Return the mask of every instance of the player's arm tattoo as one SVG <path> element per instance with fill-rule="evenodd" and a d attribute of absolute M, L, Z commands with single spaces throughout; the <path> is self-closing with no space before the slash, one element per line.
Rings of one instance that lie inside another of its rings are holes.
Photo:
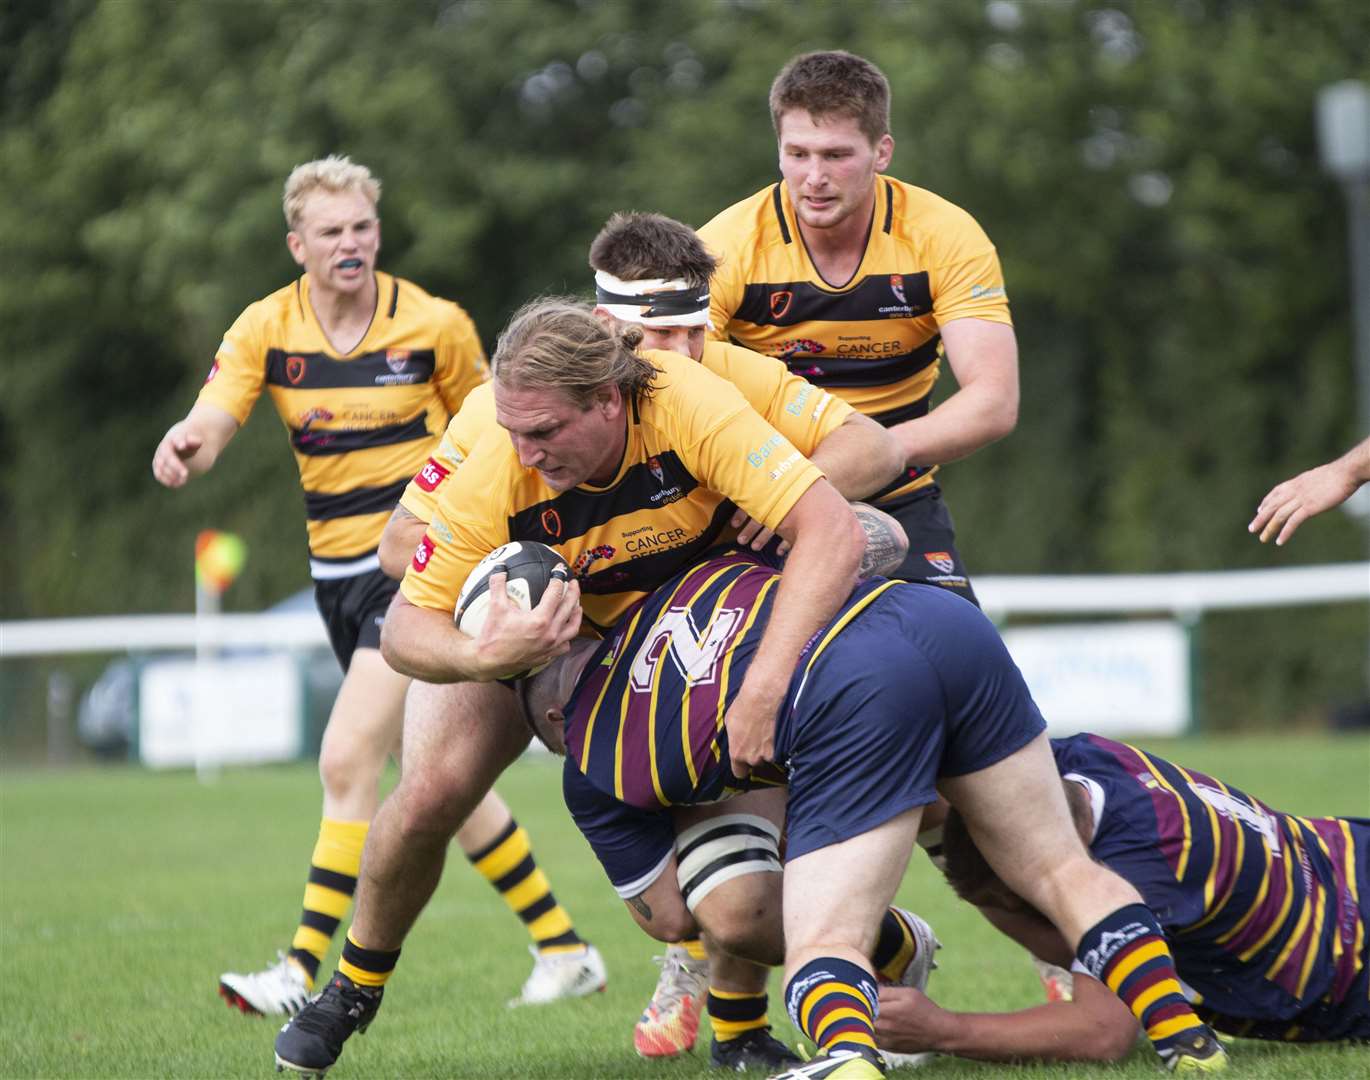
<path fill-rule="evenodd" d="M 650 907 L 644 899 L 642 894 L 626 899 L 626 902 L 636 910 L 643 918 L 649 922 L 652 920 L 652 911 Z"/>
<path fill-rule="evenodd" d="M 908 549 L 908 541 L 903 529 L 893 517 L 864 503 L 853 503 L 852 508 L 866 535 L 866 544 L 859 570 L 860 577 L 889 574 L 903 562 Z"/>

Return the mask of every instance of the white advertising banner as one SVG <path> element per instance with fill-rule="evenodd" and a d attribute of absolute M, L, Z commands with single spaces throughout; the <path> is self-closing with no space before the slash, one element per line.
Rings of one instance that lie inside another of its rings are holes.
<path fill-rule="evenodd" d="M 302 751 L 302 684 L 297 664 L 288 654 L 209 660 L 169 660 L 148 664 L 140 674 L 138 755 L 144 764 L 157 768 L 261 763 L 296 759 Z"/>
<path fill-rule="evenodd" d="M 1002 634 L 1054 737 L 1089 731 L 1108 736 L 1171 736 L 1184 734 L 1192 723 L 1188 637 L 1180 623 L 1168 619 L 1010 628 Z"/>

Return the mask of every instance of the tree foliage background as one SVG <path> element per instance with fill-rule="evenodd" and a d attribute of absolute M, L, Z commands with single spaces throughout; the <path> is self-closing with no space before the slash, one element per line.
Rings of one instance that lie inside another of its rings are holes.
<path fill-rule="evenodd" d="M 347 152 L 383 177 L 384 266 L 470 309 L 489 346 L 509 311 L 534 292 L 585 291 L 587 242 L 614 209 L 656 209 L 696 224 L 775 178 L 775 150 L 765 100 L 770 78 L 794 52 L 843 47 L 879 62 L 894 86 L 895 173 L 969 208 L 998 244 L 1022 353 L 1023 407 L 1016 433 L 943 473 L 966 561 L 978 574 L 1197 570 L 1364 558 L 1366 537 L 1345 514 L 1325 515 L 1279 552 L 1255 544 L 1243 526 L 1272 483 L 1334 456 L 1356 441 L 1343 199 L 1318 164 L 1312 101 L 1324 83 L 1370 76 L 1370 6 L 1348 0 L 1154 0 L 1150 2 L 902 0 L 790 3 L 779 0 L 405 0 L 394 2 L 15 0 L 0 11 L 0 233 L 5 251 L 0 317 L 7 354 L 0 372 L 1 617 L 188 609 L 193 535 L 210 524 L 244 534 L 253 554 L 229 605 L 256 609 L 308 583 L 301 499 L 281 428 L 264 404 L 211 475 L 178 493 L 157 487 L 147 466 L 160 434 L 190 406 L 222 332 L 245 305 L 293 277 L 279 206 L 280 185 L 293 164 L 331 152 Z M 1217 721 L 1282 720 L 1363 694 L 1367 609 L 1353 605 L 1210 619 L 1205 640 L 1207 712 Z"/>

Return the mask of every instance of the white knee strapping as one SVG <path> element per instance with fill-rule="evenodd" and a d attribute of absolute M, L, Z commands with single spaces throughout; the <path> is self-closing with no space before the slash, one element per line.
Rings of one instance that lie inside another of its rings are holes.
<path fill-rule="evenodd" d="M 682 896 L 689 910 L 694 913 L 697 904 L 719 886 L 736 877 L 750 873 L 783 871 L 779 853 L 779 829 L 763 817 L 747 814 L 732 814 L 716 817 L 693 826 L 677 836 L 678 878 Z"/>

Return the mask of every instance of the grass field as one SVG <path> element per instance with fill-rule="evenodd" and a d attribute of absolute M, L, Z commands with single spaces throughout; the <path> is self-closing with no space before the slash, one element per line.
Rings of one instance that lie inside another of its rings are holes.
<path fill-rule="evenodd" d="M 271 1074 L 275 1023 L 231 1012 L 214 994 L 219 971 L 263 966 L 291 933 L 317 824 L 318 786 L 312 767 L 227 770 L 216 784 L 202 785 L 186 773 L 156 775 L 129 768 L 4 773 L 0 780 L 0 1074 L 7 1077 L 263 1077 Z M 589 999 L 536 1009 L 506 1010 L 529 968 L 526 934 L 489 888 L 458 857 L 408 943 L 378 1020 L 366 1036 L 353 1039 L 331 1077 L 634 1077 L 678 1080 L 707 1075 L 707 1046 L 681 1062 L 643 1062 L 631 1050 L 631 1026 L 655 983 L 654 945 L 633 926 L 559 803 L 558 763 L 534 757 L 511 769 L 499 787 L 532 835 L 537 855 L 581 931 L 603 950 L 611 973 L 608 991 Z M 1370 738 L 1265 735 L 1149 744 L 1166 756 L 1220 776 L 1286 811 L 1370 816 Z M 946 945 L 930 991 L 952 1009 L 1008 1009 L 1038 1001 L 1036 977 L 1023 955 L 955 900 L 918 855 L 899 896 L 932 920 Z M 1286 1047 L 1241 1041 L 1232 1048 L 1236 1075 L 1261 1078 L 1370 1076 L 1370 1049 Z M 1015 1069 L 940 1058 L 917 1072 L 922 1076 L 1138 1077 L 1158 1075 L 1158 1064 L 1147 1049 L 1118 1066 Z M 772 982 L 772 1013 L 781 1037 L 796 1042 Z"/>

